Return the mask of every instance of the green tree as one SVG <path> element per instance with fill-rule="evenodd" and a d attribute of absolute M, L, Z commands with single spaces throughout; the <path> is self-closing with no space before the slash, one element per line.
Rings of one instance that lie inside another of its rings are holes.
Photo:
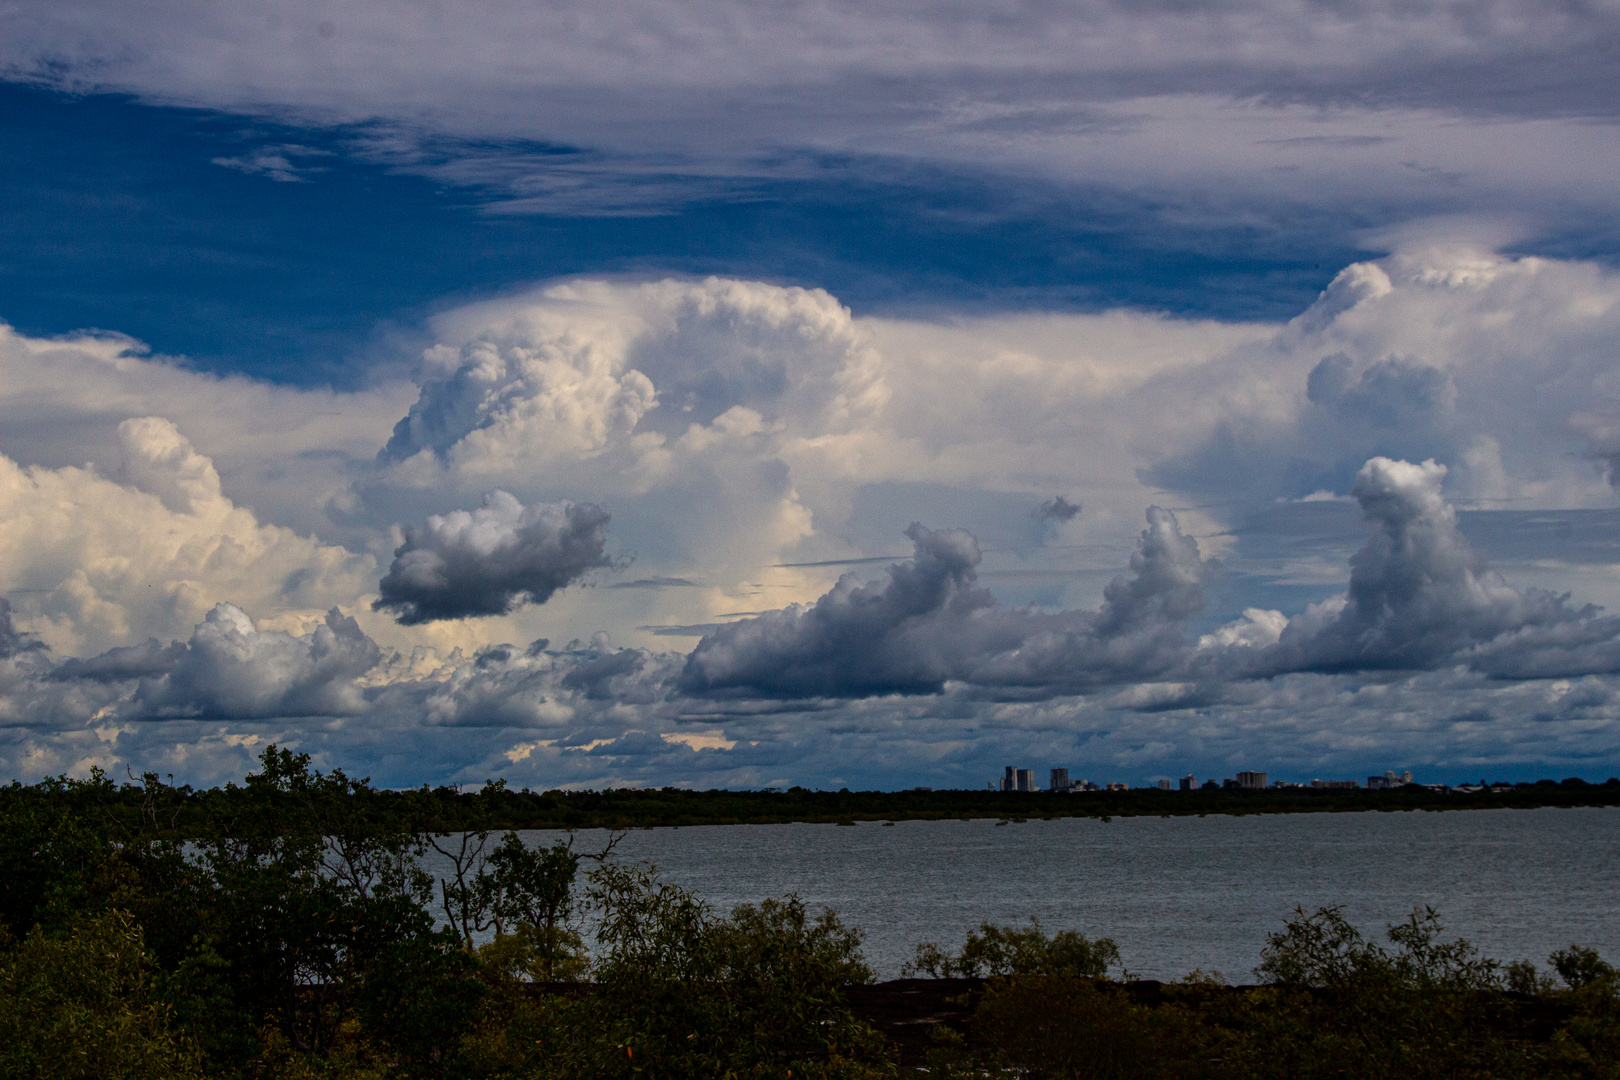
<path fill-rule="evenodd" d="M 588 897 L 597 915 L 597 959 L 592 971 L 596 986 L 588 1006 L 596 1021 L 597 1038 L 577 1059 L 589 1062 L 584 1071 L 593 1076 L 645 1075 L 674 1077 L 787 1076 L 869 1077 L 893 1075 L 880 1036 L 853 1016 L 843 998 L 843 987 L 872 978 L 859 950 L 860 935 L 829 911 L 812 918 L 797 896 L 741 906 L 723 919 L 690 892 L 658 880 L 649 869 L 605 863 L 591 872 Z"/>
<path fill-rule="evenodd" d="M 1526 1066 L 1528 1049 L 1507 1036 L 1512 1020 L 1509 1003 L 1502 997 L 1503 973 L 1498 963 L 1482 956 L 1465 940 L 1441 941 L 1444 929 L 1432 908 L 1415 909 L 1406 922 L 1388 928 L 1391 949 L 1365 939 L 1335 906 L 1306 915 L 1302 910 L 1279 932 L 1270 934 L 1256 973 L 1277 987 L 1251 1014 L 1246 1066 L 1258 1075 L 1297 1078 L 1335 1076 L 1390 1077 L 1519 1075 Z"/>
<path fill-rule="evenodd" d="M 174 1028 L 172 1009 L 153 992 L 153 964 L 145 949 L 140 928 L 127 912 L 111 911 L 80 916 L 59 936 L 35 928 L 19 947 L 0 957 L 0 1075 L 21 1080 L 162 1080 L 202 1075 L 196 1049 Z"/>
<path fill-rule="evenodd" d="M 960 952 L 953 957 L 931 941 L 919 944 L 915 958 L 906 966 L 905 973 L 935 978 L 976 978 L 1016 974 L 1054 974 L 1067 971 L 1085 979 L 1105 978 L 1110 967 L 1121 963 L 1117 945 L 1111 938 L 1090 939 L 1078 931 L 1061 931 L 1048 937 L 1038 920 L 1032 918 L 1029 928 L 1002 927 L 984 921 L 976 931 L 970 931 Z"/>

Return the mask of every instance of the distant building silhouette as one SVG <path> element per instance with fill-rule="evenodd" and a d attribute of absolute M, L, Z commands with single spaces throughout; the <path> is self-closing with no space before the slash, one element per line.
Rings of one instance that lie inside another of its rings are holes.
<path fill-rule="evenodd" d="M 1248 790 L 1263 790 L 1267 784 L 1267 774 L 1263 772 L 1244 771 L 1238 773 L 1236 779 L 1237 788 Z"/>
<path fill-rule="evenodd" d="M 1198 786 L 1194 774 L 1188 774 L 1180 779 L 1178 788 L 1182 791 L 1191 791 L 1196 790 Z"/>
<path fill-rule="evenodd" d="M 1034 769 L 1019 769 L 1008 765 L 1005 769 L 1005 775 L 1001 782 L 1001 790 L 1007 792 L 1031 792 L 1036 790 L 1034 778 Z"/>
<path fill-rule="evenodd" d="M 1067 792 L 1070 788 L 1069 770 L 1065 768 L 1051 768 L 1050 773 L 1049 790 L 1055 792 Z"/>

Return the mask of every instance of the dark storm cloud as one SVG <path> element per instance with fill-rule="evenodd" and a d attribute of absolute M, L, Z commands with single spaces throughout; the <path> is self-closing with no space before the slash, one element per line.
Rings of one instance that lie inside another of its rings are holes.
<path fill-rule="evenodd" d="M 156 639 L 149 639 L 139 645 L 114 648 L 96 656 L 83 659 L 69 659 L 60 664 L 53 673 L 53 678 L 64 681 L 85 680 L 109 683 L 134 679 L 159 678 L 168 673 L 186 654 L 187 646 L 180 642 L 172 642 L 165 647 Z"/>
<path fill-rule="evenodd" d="M 24 653 L 43 651 L 46 647 L 33 635 L 18 631 L 14 626 L 12 616 L 12 608 L 9 599 L 0 597 L 0 659 L 8 659 Z"/>
<path fill-rule="evenodd" d="M 916 547 L 912 560 L 891 566 L 886 579 L 862 585 L 849 573 L 813 605 L 788 608 L 717 628 L 702 639 L 688 659 L 679 686 L 690 695 L 750 695 L 787 698 L 939 693 L 950 680 L 1038 695 L 1150 677 L 1172 665 L 1185 649 L 1184 625 L 1202 609 L 1209 566 L 1169 512 L 1154 506 L 1131 564 L 1133 576 L 1114 579 L 1099 611 L 1046 615 L 1023 610 L 1003 611 L 975 579 L 981 551 L 972 535 L 962 530 L 934 532 L 914 523 L 907 532 Z"/>
<path fill-rule="evenodd" d="M 439 620 L 505 614 L 524 603 L 542 603 L 592 569 L 612 565 L 604 550 L 608 513 L 595 505 L 565 502 L 524 507 L 507 491 L 491 492 L 480 509 L 430 517 L 422 530 L 408 529 L 387 574 L 381 579 L 375 610 L 391 610 L 400 624 L 413 625 Z"/>
<path fill-rule="evenodd" d="M 884 580 L 864 585 L 850 572 L 813 605 L 791 607 L 721 627 L 704 637 L 689 657 L 680 682 L 684 692 L 699 694 L 746 689 L 765 697 L 861 696 L 871 694 L 936 692 L 961 669 L 971 641 L 986 633 L 1013 644 L 992 621 L 973 617 L 995 607 L 987 590 L 976 587 L 976 570 L 982 555 L 974 536 L 962 530 L 934 531 L 915 523 L 906 531 L 915 548 L 912 559 L 893 565 Z"/>
<path fill-rule="evenodd" d="M 1441 491 L 1445 467 L 1374 458 L 1359 471 L 1352 488 L 1371 536 L 1352 557 L 1349 591 L 1291 618 L 1261 611 L 1198 644 L 1187 633 L 1205 606 L 1205 588 L 1214 569 L 1168 511 L 1151 507 L 1129 574 L 1113 580 L 1096 612 L 1003 610 L 976 583 L 979 548 L 969 533 L 911 528 L 915 557 L 892 567 L 885 579 L 863 585 L 849 574 L 815 604 L 776 611 L 710 630 L 688 658 L 678 686 L 685 695 L 775 698 L 845 698 L 942 692 L 951 683 L 994 696 L 1033 700 L 1151 682 L 1186 681 L 1188 689 L 1139 707 L 1164 709 L 1223 700 L 1226 686 L 1293 673 L 1329 675 L 1368 671 L 1421 671 L 1463 666 L 1495 679 L 1551 678 L 1620 672 L 1620 620 L 1540 589 L 1513 589 L 1469 548 Z"/>
<path fill-rule="evenodd" d="M 1081 504 L 1068 502 L 1063 496 L 1056 496 L 1040 504 L 1033 512 L 1034 519 L 1043 523 L 1066 523 L 1073 520 L 1082 510 Z"/>

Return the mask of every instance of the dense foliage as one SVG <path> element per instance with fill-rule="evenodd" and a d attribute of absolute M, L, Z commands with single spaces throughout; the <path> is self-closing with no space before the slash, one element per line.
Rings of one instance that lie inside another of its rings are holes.
<path fill-rule="evenodd" d="M 953 956 L 931 942 L 922 943 L 904 973 L 937 978 L 976 978 L 992 976 L 1070 973 L 1081 978 L 1095 980 L 1104 978 L 1110 968 L 1121 963 L 1118 947 L 1109 937 L 1092 940 L 1077 931 L 1061 931 L 1049 938 L 1036 920 L 1027 928 L 1000 927 L 987 922 L 969 933 L 961 951 Z"/>
<path fill-rule="evenodd" d="M 1380 790 L 1289 788 L 1250 790 L 1204 788 L 1188 792 L 1145 789 L 1067 793 L 973 790 L 819 791 L 796 788 L 758 791 L 692 790 L 673 788 L 535 792 L 498 785 L 474 792 L 447 787 L 394 791 L 353 784 L 346 802 L 373 818 L 430 818 L 449 833 L 470 830 L 610 829 L 751 823 L 888 821 L 989 818 L 1008 820 L 1182 815 L 1620 806 L 1620 777 L 1598 784 L 1570 778 L 1514 784 L 1497 783 L 1472 791 L 1411 786 Z M 198 829 L 239 812 L 243 790 L 230 785 L 215 789 L 165 788 L 163 798 L 175 829 Z M 128 818 L 150 797 L 144 785 L 104 786 L 96 797 Z M 0 808 L 35 802 L 48 784 L 26 787 L 17 783 L 0 790 Z"/>
<path fill-rule="evenodd" d="M 312 770 L 307 757 L 270 747 L 244 785 L 193 793 L 150 777 L 119 786 L 100 773 L 0 791 L 0 1076 L 33 1078 L 270 1077 L 757 1078 L 898 1076 L 898 1047 L 850 1007 L 856 985 L 871 982 L 857 931 L 789 896 L 718 913 L 697 896 L 660 880 L 652 870 L 562 841 L 535 847 L 505 829 L 513 807 L 532 797 L 492 783 L 476 794 L 376 791 L 366 781 Z M 921 945 L 913 971 L 962 989 L 959 1022 L 938 1032 L 924 1070 L 933 1076 L 1132 1077 L 1502 1076 L 1620 1077 L 1620 977 L 1596 952 L 1572 947 L 1553 956 L 1549 973 L 1525 963 L 1502 966 L 1443 936 L 1433 911 L 1390 930 L 1388 944 L 1367 941 L 1333 909 L 1300 915 L 1272 937 L 1257 972 L 1267 985 L 1235 988 L 1200 974 L 1174 986 L 1127 981 L 1111 939 L 983 923 L 957 952 Z"/>
<path fill-rule="evenodd" d="M 1503 967 L 1460 939 L 1446 941 L 1435 911 L 1424 909 L 1388 931 L 1389 947 L 1367 940 L 1333 907 L 1301 913 L 1270 937 L 1256 973 L 1266 984 L 1236 988 L 1196 971 L 1178 984 L 1112 982 L 1088 976 L 1086 952 L 1073 964 L 1028 963 L 989 980 L 977 998 L 966 1034 L 942 1030 L 929 1066 L 937 1077 L 993 1075 L 1111 1080 L 1187 1077 L 1311 1080 L 1318 1078 L 1620 1078 L 1620 975 L 1591 949 L 1571 948 L 1552 955 L 1557 980 L 1524 961 Z M 918 969 L 965 971 L 995 937 L 987 925 L 953 958 L 931 945 L 919 946 Z M 1028 957 L 1042 955 L 1039 927 L 1022 932 Z"/>
<path fill-rule="evenodd" d="M 859 954 L 860 936 L 829 913 L 813 917 L 794 896 L 742 907 L 721 918 L 697 897 L 600 853 L 580 853 L 564 842 L 535 848 L 485 828 L 504 789 L 492 784 L 447 822 L 432 792 L 384 798 L 362 780 L 311 771 L 307 757 L 270 747 L 244 786 L 223 788 L 201 801 L 152 777 L 119 788 L 103 775 L 12 789 L 0 806 L 0 1075 L 34 1077 L 284 1076 L 427 1077 L 788 1076 L 865 1077 L 893 1072 L 885 1045 L 843 1004 L 843 986 L 872 979 Z"/>

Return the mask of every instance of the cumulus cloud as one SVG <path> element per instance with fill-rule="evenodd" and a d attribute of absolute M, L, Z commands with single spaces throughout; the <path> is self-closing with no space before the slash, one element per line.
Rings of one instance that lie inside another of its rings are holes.
<path fill-rule="evenodd" d="M 356 390 L 278 385 L 239 376 L 219 376 L 150 352 L 139 340 L 99 331 L 52 338 L 29 337 L 0 322 L 0 429 L 6 433 L 5 452 L 21 466 L 56 469 L 93 463 L 99 476 L 144 490 L 162 488 L 151 467 L 142 467 L 130 440 L 148 444 L 161 456 L 148 428 L 141 432 L 120 431 L 121 421 L 161 417 L 180 430 L 193 452 L 209 461 L 217 476 L 222 494 L 240 507 L 251 507 L 261 520 L 364 550 L 366 537 L 342 511 L 349 487 L 415 395 L 415 385 L 383 372 L 372 386 Z M 170 505 L 179 491 L 159 495 Z M 203 613 L 199 610 L 183 625 L 186 630 Z"/>
<path fill-rule="evenodd" d="M 1326 673 L 1387 670 L 1425 670 L 1462 665 L 1499 678 L 1558 677 L 1620 671 L 1620 619 L 1602 616 L 1594 606 L 1575 607 L 1568 598 L 1538 589 L 1515 589 L 1485 565 L 1458 530 L 1455 511 L 1441 492 L 1447 469 L 1431 460 L 1418 464 L 1374 457 L 1359 472 L 1351 489 L 1371 533 L 1365 545 L 1351 557 L 1349 589 L 1286 621 L 1280 612 L 1249 609 L 1242 620 L 1200 639 L 1200 649 L 1211 651 L 1193 663 L 1207 679 L 1241 678 L 1295 671 Z"/>
<path fill-rule="evenodd" d="M 432 326 L 439 343 L 422 358 L 418 397 L 379 453 L 374 471 L 356 486 L 363 514 L 409 521 L 500 487 L 525 504 L 577 498 L 614 506 L 616 542 L 662 579 L 716 582 L 687 596 L 597 597 L 597 604 L 618 603 L 614 633 L 642 624 L 694 624 L 739 606 L 734 583 L 777 563 L 815 531 L 810 504 L 847 503 L 847 492 L 831 491 L 888 400 L 879 355 L 847 308 L 822 291 L 716 279 L 648 282 L 573 281 L 443 314 Z M 557 630 L 551 621 L 502 632 L 528 634 Z M 565 633 L 584 636 L 602 627 L 576 622 Z M 661 617 L 645 609 L 654 602 L 670 611 Z"/>
<path fill-rule="evenodd" d="M 971 680 L 978 684 L 1023 690 L 1036 697 L 1082 692 L 1113 685 L 1159 679 L 1175 668 L 1186 655 L 1188 623 L 1205 608 L 1205 587 L 1216 565 L 1202 557 L 1196 541 L 1182 532 L 1174 514 L 1157 506 L 1147 509 L 1148 528 L 1142 531 L 1130 562 L 1132 576 L 1116 576 L 1104 591 L 1104 604 L 1096 611 L 1024 618 L 1027 633 L 1017 647 L 983 659 L 972 669 Z"/>
<path fill-rule="evenodd" d="M 907 532 L 916 549 L 911 560 L 890 566 L 886 579 L 862 585 L 849 573 L 812 605 L 797 605 L 720 627 L 703 638 L 688 659 L 679 685 L 686 694 L 746 692 L 768 697 L 851 697 L 890 693 L 937 693 L 951 680 L 996 687 L 1028 687 L 1042 694 L 1150 677 L 1175 660 L 1186 622 L 1202 610 L 1208 566 L 1193 539 L 1182 534 L 1173 514 L 1154 506 L 1131 561 L 1132 577 L 1118 576 L 1107 588 L 1099 611 L 1044 615 L 1024 610 L 1004 611 L 975 579 L 981 555 L 977 540 L 964 530 L 934 532 L 914 523 Z"/>
<path fill-rule="evenodd" d="M 1594 760 L 1604 752 L 1620 628 L 1580 600 L 1607 602 L 1614 496 L 1597 456 L 1609 397 L 1620 288 L 1612 272 L 1586 264 L 1430 250 L 1352 267 L 1307 315 L 1286 326 L 1220 324 L 1127 313 L 921 320 L 856 317 L 826 294 L 749 282 L 571 282 L 444 314 L 410 392 L 298 392 L 198 376 L 107 338 L 46 342 L 0 331 L 0 422 L 11 458 L 0 461 L 0 581 L 22 649 L 0 659 L 0 758 L 18 775 L 137 759 L 192 776 L 230 775 L 257 739 L 296 737 L 403 782 L 507 774 L 537 783 L 851 781 L 850 757 L 893 763 L 921 783 L 969 776 L 983 756 L 1040 751 L 1081 761 L 1209 761 L 1287 743 L 1291 761 L 1350 761 L 1371 745 L 1412 754 L 1405 731 L 1427 731 L 1435 760 Z M 614 545 L 635 556 L 639 580 L 617 589 L 555 591 L 541 608 L 502 592 L 500 562 L 422 527 L 414 551 L 457 565 L 511 604 L 509 615 L 402 625 L 370 610 L 393 524 L 468 506 L 497 485 L 524 511 L 574 498 L 613 506 Z M 1242 525 L 1257 506 L 1311 533 L 1304 556 L 1253 549 Z M 893 554 L 906 522 L 949 520 L 964 530 L 916 533 L 911 558 L 867 583 L 838 573 Z M 243 695 L 204 675 L 210 638 L 241 642 Z M 1567 507 L 1584 507 L 1585 568 L 1546 555 Z M 1053 542 L 1029 511 L 1055 491 L 1086 505 Z M 612 404 L 632 370 L 648 379 L 652 402 L 632 424 Z M 339 604 L 382 650 L 372 668 L 365 642 L 322 621 Z M 601 629 L 626 645 L 508 646 L 501 641 L 591 639 Z M 490 355 L 499 359 L 475 394 L 450 385 Z M 376 455 L 415 403 L 402 454 Z M 226 599 L 253 615 L 252 631 L 209 611 Z M 311 638 L 324 627 L 337 641 L 323 669 Z M 1224 628 L 1206 620 L 1211 601 L 1243 616 Z M 700 758 L 677 736 L 719 732 Z M 677 629 L 690 655 L 656 649 Z M 1300 503 L 1325 489 L 1360 501 Z M 344 728 L 293 714 L 355 716 Z"/>
<path fill-rule="evenodd" d="M 934 532 L 914 523 L 906 532 L 916 548 L 912 559 L 891 566 L 885 580 L 862 585 L 852 572 L 842 576 L 832 590 L 811 605 L 798 605 L 721 627 L 703 638 L 689 657 L 680 684 L 690 694 L 745 688 L 761 695 L 797 697 L 936 692 L 958 672 L 985 632 L 1012 644 L 993 621 L 974 617 L 995 607 L 993 597 L 974 582 L 981 554 L 973 535 L 961 530 Z"/>
<path fill-rule="evenodd" d="M 705 636 L 688 658 L 679 685 L 684 693 L 781 697 L 857 697 L 896 693 L 940 693 L 950 681 L 995 692 L 1040 697 L 1092 692 L 1111 686 L 1182 680 L 1202 684 L 1196 695 L 1221 697 L 1221 686 L 1293 672 L 1325 674 L 1465 666 L 1501 678 L 1564 677 L 1620 671 L 1620 621 L 1540 589 L 1513 589 L 1469 548 L 1441 491 L 1446 467 L 1373 458 L 1360 469 L 1352 490 L 1372 535 L 1350 559 L 1350 589 L 1295 616 L 1250 607 L 1239 621 L 1191 640 L 1187 628 L 1204 610 L 1208 579 L 1216 569 L 1168 511 L 1152 507 L 1131 562 L 1131 575 L 1115 577 L 1096 612 L 1002 610 L 975 579 L 981 551 L 969 533 L 935 533 L 913 524 L 914 558 L 891 567 L 886 579 L 862 585 L 849 573 L 821 599 L 719 627 Z"/>
<path fill-rule="evenodd" d="M 378 455 L 381 463 L 402 462 L 424 452 L 474 472 L 496 472 L 518 461 L 528 465 L 558 458 L 590 458 L 614 450 L 644 454 L 684 435 L 694 450 L 726 435 L 752 435 L 779 423 L 813 425 L 868 410 L 883 399 L 872 354 L 845 308 L 822 291 L 712 278 L 625 285 L 586 281 L 557 284 L 527 298 L 476 306 L 440 319 L 441 333 L 472 337 L 459 347 L 439 346 L 425 356 L 419 397 Z"/>
<path fill-rule="evenodd" d="M 505 614 L 522 603 L 541 604 L 592 569 L 608 566 L 613 562 L 604 552 L 608 513 L 595 505 L 566 502 L 525 506 L 507 492 L 497 489 L 489 494 L 479 509 L 429 517 L 421 530 L 407 529 L 404 543 L 396 549 L 393 563 L 381 581 L 374 609 L 392 611 L 400 623 L 411 625 L 439 620 Z"/>
<path fill-rule="evenodd" d="M 1573 615 L 1558 598 L 1538 591 L 1519 592 L 1484 567 L 1457 530 L 1454 510 L 1446 503 L 1440 487 L 1447 470 L 1433 461 L 1415 464 L 1374 457 L 1360 471 L 1351 490 L 1372 533 L 1366 545 L 1351 558 L 1350 587 L 1343 601 L 1322 605 L 1292 621 L 1279 637 L 1274 660 L 1283 669 L 1334 671 L 1386 668 L 1427 668 L 1453 657 L 1459 650 L 1522 627 L 1565 621 Z"/>
<path fill-rule="evenodd" d="M 654 385 L 640 371 L 624 370 L 613 355 L 589 342 L 544 340 L 506 343 L 483 338 L 463 347 L 453 360 L 453 371 L 425 380 L 419 400 L 398 424 L 379 454 L 379 462 L 403 461 L 425 450 L 443 459 L 466 438 L 487 456 L 509 461 L 515 456 L 542 461 L 557 455 L 599 453 L 611 439 L 627 435 L 656 401 Z"/>
<path fill-rule="evenodd" d="M 1592 461 L 1608 462 L 1614 429 L 1603 404 L 1613 399 L 1613 336 L 1620 328 L 1620 278 L 1598 265 L 1500 256 L 1473 248 L 1416 244 L 1387 259 L 1342 270 L 1319 300 L 1263 346 L 1230 353 L 1225 375 L 1200 381 L 1205 400 L 1185 438 L 1170 433 L 1142 474 L 1148 481 L 1196 496 L 1219 496 L 1252 507 L 1321 490 L 1345 495 L 1363 463 L 1373 457 L 1447 462 L 1451 491 L 1472 503 L 1569 507 L 1609 505 L 1613 494 Z"/>
<path fill-rule="evenodd" d="M 223 602 L 209 612 L 186 641 L 162 645 L 155 639 L 88 657 L 54 661 L 35 643 L 25 643 L 0 670 L 0 716 L 38 745 L 53 739 L 75 743 L 75 732 L 97 732 L 103 742 L 134 734 L 150 721 L 286 721 L 304 717 L 341 717 L 361 714 L 371 708 L 361 679 L 384 659 L 382 650 L 350 619 L 333 608 L 310 633 L 297 634 L 260 627 L 239 607 Z"/>
<path fill-rule="evenodd" d="M 1071 503 L 1062 496 L 1056 496 L 1040 504 L 1033 513 L 1036 520 L 1045 523 L 1065 524 L 1073 520 L 1081 512 L 1082 506 L 1078 503 Z"/>
<path fill-rule="evenodd" d="M 161 674 L 143 673 L 133 701 L 140 714 L 235 719 L 351 715 L 365 710 L 365 698 L 354 682 L 381 660 L 381 651 L 352 619 L 333 609 L 312 633 L 300 636 L 281 631 L 259 629 L 243 610 L 225 602 L 211 610 L 183 648 L 166 650 L 167 667 Z"/>
<path fill-rule="evenodd" d="M 141 416 L 116 425 L 119 456 L 112 470 L 126 482 L 81 467 L 25 467 L 0 455 L 0 587 L 16 596 L 16 615 L 53 647 L 69 653 L 121 645 L 139 632 L 182 633 L 226 594 L 277 613 L 319 610 L 319 605 L 350 601 L 365 588 L 373 564 L 369 558 L 260 520 L 225 496 L 215 468 L 168 419 Z"/>

